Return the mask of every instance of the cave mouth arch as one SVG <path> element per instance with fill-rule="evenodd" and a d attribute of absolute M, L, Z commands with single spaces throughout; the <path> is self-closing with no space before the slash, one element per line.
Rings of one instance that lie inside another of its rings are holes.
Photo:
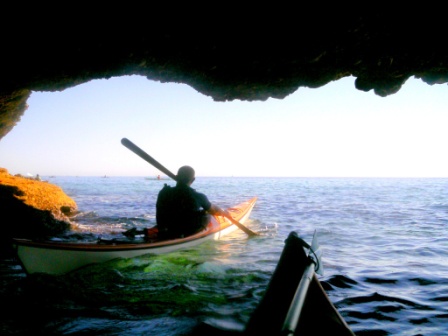
<path fill-rule="evenodd" d="M 383 99 L 373 93 L 353 90 L 355 78 L 349 77 L 328 84 L 318 89 L 302 88 L 285 98 L 251 102 L 245 101 L 217 102 L 187 85 L 152 81 L 142 76 L 124 76 L 103 80 L 94 80 L 60 92 L 33 92 L 29 99 L 29 108 L 16 128 L 1 141 L 0 152 L 4 167 L 12 173 L 50 175 L 155 175 L 159 172 L 121 146 L 120 139 L 127 136 L 173 171 L 183 164 L 195 165 L 199 175 L 208 176 L 264 176 L 397 177 L 444 177 L 448 168 L 448 164 L 440 153 L 444 150 L 440 146 L 448 140 L 441 128 L 447 121 L 442 108 L 448 102 L 444 94 L 445 86 L 430 86 L 412 77 L 397 94 Z"/>

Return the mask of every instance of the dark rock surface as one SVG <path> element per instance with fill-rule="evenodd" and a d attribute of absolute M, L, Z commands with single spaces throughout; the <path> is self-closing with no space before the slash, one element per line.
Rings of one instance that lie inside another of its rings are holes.
<path fill-rule="evenodd" d="M 356 89 L 364 91 L 374 90 L 377 95 L 384 97 L 398 92 L 407 79 L 413 76 L 431 85 L 448 82 L 448 49 L 445 45 L 446 35 L 446 20 L 443 8 L 425 5 L 395 10 L 371 3 L 361 10 L 352 7 L 302 4 L 290 7 L 278 4 L 266 6 L 266 10 L 235 8 L 230 5 L 216 5 L 216 9 L 196 8 L 190 3 L 185 9 L 172 5 L 167 8 L 152 7 L 108 9 L 102 8 L 100 13 L 94 13 L 94 9 L 76 5 L 60 12 L 56 7 L 32 9 L 28 5 L 16 11 L 5 11 L 7 17 L 0 25 L 3 33 L 0 60 L 0 139 L 10 132 L 24 114 L 27 100 L 33 91 L 60 91 L 93 80 L 128 75 L 142 75 L 153 81 L 184 83 L 217 101 L 245 100 L 250 101 L 263 101 L 271 97 L 281 99 L 303 87 L 317 88 L 347 76 L 354 76 Z"/>

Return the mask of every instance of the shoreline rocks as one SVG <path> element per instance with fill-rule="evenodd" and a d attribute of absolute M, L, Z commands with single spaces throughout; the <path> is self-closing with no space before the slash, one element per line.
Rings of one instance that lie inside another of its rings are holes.
<path fill-rule="evenodd" d="M 60 187 L 39 179 L 25 177 L 18 175 L 14 176 L 9 174 L 6 168 L 0 168 L 0 228 L 2 233 L 0 236 L 0 243 L 2 247 L 10 243 L 10 239 L 14 237 L 19 238 L 37 239 L 57 235 L 65 232 L 70 229 L 71 225 L 69 217 L 77 213 L 77 205 L 75 201 L 67 195 Z"/>

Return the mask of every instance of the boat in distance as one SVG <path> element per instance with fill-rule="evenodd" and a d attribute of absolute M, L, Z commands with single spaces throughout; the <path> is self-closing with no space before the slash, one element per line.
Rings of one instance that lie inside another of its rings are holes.
<path fill-rule="evenodd" d="M 44 241 L 16 238 L 12 238 L 12 244 L 22 268 L 27 274 L 38 273 L 43 273 L 55 275 L 64 274 L 90 264 L 104 262 L 117 258 L 131 258 L 147 254 L 163 254 L 196 246 L 208 240 L 218 240 L 234 231 L 239 229 L 238 224 L 242 224 L 248 219 L 258 198 L 254 197 L 227 209 L 232 219 L 220 216 L 210 216 L 210 221 L 205 229 L 193 235 L 181 238 L 162 240 L 158 238 L 156 226 L 146 230 L 144 242 L 129 240 L 99 240 L 95 242 L 78 242 Z"/>

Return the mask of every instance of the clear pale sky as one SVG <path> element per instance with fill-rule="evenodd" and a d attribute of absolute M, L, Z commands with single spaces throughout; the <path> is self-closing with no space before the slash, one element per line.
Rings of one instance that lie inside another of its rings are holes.
<path fill-rule="evenodd" d="M 385 97 L 357 90 L 354 86 L 354 78 L 345 78 L 316 89 L 301 88 L 284 99 L 269 99 L 263 102 L 217 102 L 184 84 L 160 83 L 138 76 L 127 76 L 105 80 L 96 80 L 59 92 L 33 92 L 28 101 L 29 107 L 16 127 L 0 141 L 0 165 L 12 174 L 51 176 L 155 176 L 160 172 L 121 144 L 121 139 L 125 136 L 175 174 L 180 165 L 188 164 L 195 168 L 197 176 L 395 177 L 448 177 L 448 85 L 430 85 L 413 78 L 409 79 L 398 93 Z"/>

